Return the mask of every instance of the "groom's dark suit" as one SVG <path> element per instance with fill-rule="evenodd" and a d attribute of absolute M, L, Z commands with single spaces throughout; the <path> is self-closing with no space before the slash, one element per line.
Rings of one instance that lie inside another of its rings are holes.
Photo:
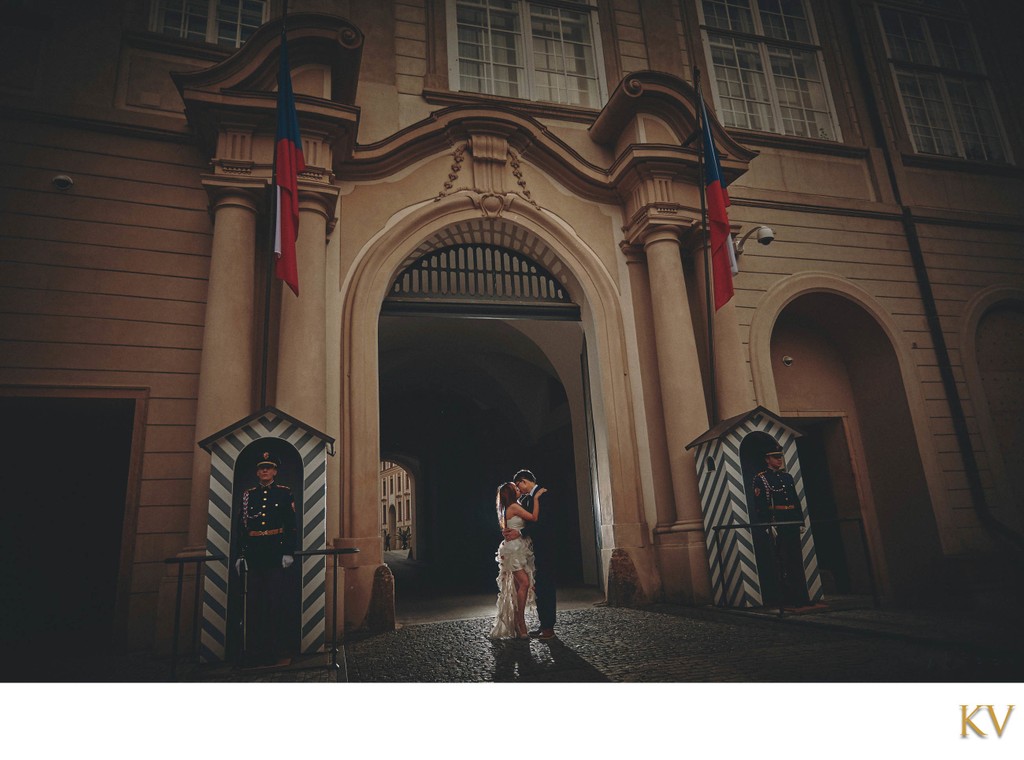
<path fill-rule="evenodd" d="M 542 496 L 542 512 L 536 522 L 527 524 L 526 533 L 532 540 L 535 564 L 535 595 L 538 615 L 541 629 L 553 629 L 555 625 L 556 611 L 555 572 L 555 555 L 557 548 L 552 530 L 554 522 L 551 518 L 551 493 L 547 492 Z M 528 511 L 533 512 L 533 491 L 520 497 L 519 504 Z"/>

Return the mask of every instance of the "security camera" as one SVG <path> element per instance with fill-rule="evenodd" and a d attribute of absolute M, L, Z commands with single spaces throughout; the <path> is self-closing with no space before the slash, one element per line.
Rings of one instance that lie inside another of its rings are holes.
<path fill-rule="evenodd" d="M 775 239 L 775 233 L 773 229 L 766 225 L 759 225 L 750 229 L 737 240 L 734 243 L 736 253 L 741 255 L 744 251 L 744 245 L 749 238 L 755 237 L 758 243 L 765 246 L 770 245 Z"/>
<path fill-rule="evenodd" d="M 70 189 L 74 184 L 73 179 L 67 175 L 58 175 L 53 177 L 51 181 L 55 188 L 64 191 Z"/>

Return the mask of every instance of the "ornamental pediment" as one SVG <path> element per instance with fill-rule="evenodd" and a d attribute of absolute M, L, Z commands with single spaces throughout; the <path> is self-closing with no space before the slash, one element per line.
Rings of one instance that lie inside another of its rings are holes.
<path fill-rule="evenodd" d="M 276 125 L 276 99 L 280 54 L 282 20 L 276 19 L 264 25 L 232 56 L 205 69 L 171 74 L 183 100 L 189 123 L 211 156 L 219 157 L 223 151 L 224 135 L 229 132 L 248 134 L 251 141 L 256 134 L 273 136 Z M 304 131 L 330 147 L 334 157 L 345 157 L 354 143 L 359 111 L 354 104 L 364 37 L 361 31 L 344 18 L 322 14 L 291 14 L 287 21 L 288 55 L 296 98 L 296 108 Z M 332 157 L 324 162 L 324 168 L 331 168 Z"/>
<path fill-rule="evenodd" d="M 675 165 L 677 174 L 697 178 L 697 149 L 700 141 L 697 92 L 689 83 L 671 74 L 653 71 L 633 72 L 621 81 L 590 128 L 591 139 L 613 151 L 620 174 L 625 174 L 624 167 L 655 163 L 661 152 L 664 166 Z M 726 179 L 730 183 L 743 174 L 757 153 L 736 142 L 709 109 L 709 123 Z"/>

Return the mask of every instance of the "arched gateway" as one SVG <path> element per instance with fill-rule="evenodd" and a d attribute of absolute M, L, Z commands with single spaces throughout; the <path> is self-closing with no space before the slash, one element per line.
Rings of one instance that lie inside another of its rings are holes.
<path fill-rule="evenodd" d="M 343 405 L 352 411 L 349 439 L 342 442 L 342 517 L 351 536 L 376 536 L 376 473 L 381 445 L 427 462 L 421 487 L 428 504 L 419 519 L 419 558 L 431 557 L 480 587 L 493 582 L 495 537 L 493 493 L 521 465 L 536 468 L 567 497 L 563 519 L 570 559 L 560 573 L 574 580 L 595 584 L 611 550 L 644 546 L 631 401 L 625 382 L 622 315 L 613 307 L 619 297 L 598 256 L 576 235 L 534 205 L 513 200 L 516 220 L 483 217 L 471 198 L 459 195 L 420 207 L 397 221 L 361 253 L 346 295 Z M 623 532 L 617 546 L 602 545 L 600 536 L 614 525 Z M 347 614 L 359 616 L 359 600 L 347 599 Z"/>

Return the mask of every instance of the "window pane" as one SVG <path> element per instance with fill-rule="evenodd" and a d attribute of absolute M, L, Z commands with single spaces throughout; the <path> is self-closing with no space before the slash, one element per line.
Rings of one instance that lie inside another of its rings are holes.
<path fill-rule="evenodd" d="M 522 97 L 524 76 L 523 45 L 519 16 L 515 3 L 510 0 L 468 0 L 458 3 L 456 17 L 457 22 L 460 77 L 460 90 L 511 97 Z"/>
<path fill-rule="evenodd" d="M 720 115 L 724 123 L 729 126 L 766 131 L 776 131 L 770 103 L 768 85 L 757 44 L 716 35 L 711 37 L 712 61 L 723 110 Z"/>
<path fill-rule="evenodd" d="M 933 57 L 928 47 L 923 18 L 899 12 L 883 7 L 880 13 L 890 52 L 891 57 L 899 61 L 914 63 L 933 64 Z"/>
<path fill-rule="evenodd" d="M 705 17 L 705 21 L 708 26 L 732 31 L 753 33 L 755 29 L 753 15 L 750 8 L 750 0 L 703 0 L 703 6 Z"/>
<path fill-rule="evenodd" d="M 257 28 L 263 24 L 265 2 L 258 0 L 218 0 L 217 7 L 217 44 L 227 45 L 237 47 L 247 40 Z"/>
<path fill-rule="evenodd" d="M 937 63 L 943 67 L 975 72 L 980 71 L 980 63 L 977 58 L 967 25 L 933 18 L 928 20 L 928 27 L 938 60 Z"/>
<path fill-rule="evenodd" d="M 591 12 L 539 2 L 512 0 L 458 0 L 455 4 L 461 90 L 513 97 L 524 97 L 561 103 L 593 107 L 600 106 L 600 88 Z"/>
<path fill-rule="evenodd" d="M 906 72 L 902 72 L 897 76 L 914 145 L 919 152 L 951 156 L 958 155 L 956 143 L 949 116 L 943 100 L 937 76 Z"/>
<path fill-rule="evenodd" d="M 596 106 L 598 89 L 595 55 L 591 39 L 590 20 L 588 15 L 564 9 L 531 5 L 531 22 L 535 94 L 538 99 L 574 105 Z"/>
<path fill-rule="evenodd" d="M 965 21 L 883 9 L 880 16 L 893 62 L 893 67 L 907 119 L 907 125 L 915 150 L 922 153 L 960 157 L 972 160 L 1006 161 L 1006 154 L 998 122 L 998 114 L 984 78 L 983 67 L 969 26 Z M 904 0 L 915 3 L 924 11 L 935 9 L 951 12 L 962 12 L 961 4 L 949 0 Z"/>
<path fill-rule="evenodd" d="M 206 37 L 208 6 L 207 0 L 163 0 L 158 4 L 156 30 L 168 35 L 196 41 L 205 41 Z"/>
<path fill-rule="evenodd" d="M 784 134 L 825 139 L 834 139 L 824 85 L 821 79 L 816 55 L 806 51 L 798 51 L 785 48 L 769 47 L 769 52 L 773 77 L 782 115 L 782 129 Z"/>
<path fill-rule="evenodd" d="M 760 13 L 765 35 L 779 39 L 806 42 L 811 42 L 811 35 L 809 26 L 801 0 L 760 0 Z"/>
<path fill-rule="evenodd" d="M 951 80 L 946 83 L 964 150 L 964 157 L 973 160 L 1001 161 L 1005 159 L 998 132 L 995 127 L 996 115 L 986 88 L 981 84 L 964 80 Z"/>

